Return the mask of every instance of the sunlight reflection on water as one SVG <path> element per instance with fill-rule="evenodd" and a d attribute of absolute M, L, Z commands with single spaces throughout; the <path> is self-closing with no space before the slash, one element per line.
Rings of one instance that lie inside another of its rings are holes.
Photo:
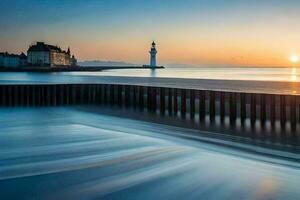
<path fill-rule="evenodd" d="M 295 82 L 299 81 L 298 80 L 297 68 L 292 68 L 291 73 L 290 81 Z"/>
<path fill-rule="evenodd" d="M 177 68 L 167 67 L 166 69 L 158 70 L 138 70 L 134 69 L 120 70 L 111 70 L 100 72 L 91 72 L 93 73 L 86 72 L 83 73 L 87 75 L 112 76 L 127 76 L 150 77 L 160 77 L 183 78 L 188 78 L 211 79 L 236 80 L 249 80 L 272 81 L 288 81 L 299 82 L 299 78 L 300 74 L 297 68 L 232 68 L 217 68 L 213 67 L 209 68 L 198 68 L 194 67 L 184 68 Z M 75 72 L 74 74 L 80 74 Z"/>
<path fill-rule="evenodd" d="M 74 72 L 52 73 L 0 73 L 0 84 L 37 84 L 60 83 L 90 83 L 117 84 L 128 84 L 150 86 L 158 86 L 194 89 L 220 90 L 224 91 L 247 92 L 282 94 L 299 94 L 300 80 L 300 71 L 295 68 L 168 68 L 164 69 L 153 70 L 145 69 L 138 69 L 106 70 L 99 72 Z"/>

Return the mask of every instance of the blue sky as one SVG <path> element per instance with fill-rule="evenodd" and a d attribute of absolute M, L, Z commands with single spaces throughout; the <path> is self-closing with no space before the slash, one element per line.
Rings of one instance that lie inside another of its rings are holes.
<path fill-rule="evenodd" d="M 40 40 L 59 45 L 66 49 L 69 45 L 80 60 L 90 59 L 123 60 L 138 63 L 144 62 L 148 59 L 147 50 L 152 39 L 158 42 L 160 61 L 167 63 L 213 64 L 262 65 L 283 65 L 287 55 L 300 52 L 300 34 L 299 17 L 300 1 L 296 0 L 166 0 L 61 0 L 0 0 L 0 51 L 9 51 L 14 52 L 25 51 L 31 43 Z M 267 55 L 259 56 L 266 51 L 271 52 Z"/>

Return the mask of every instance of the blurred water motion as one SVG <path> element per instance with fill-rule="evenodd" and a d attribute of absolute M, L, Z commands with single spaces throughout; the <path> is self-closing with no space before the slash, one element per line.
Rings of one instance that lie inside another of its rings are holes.
<path fill-rule="evenodd" d="M 291 153 L 274 151 L 277 155 L 294 159 L 281 159 L 261 154 L 253 154 L 219 145 L 214 145 L 200 141 L 184 139 L 178 136 L 184 134 L 196 134 L 193 130 L 115 117 L 107 115 L 92 113 L 73 107 L 67 108 L 0 108 L 0 199 L 142 199 L 295 199 L 299 198 L 300 170 L 299 155 Z M 258 150 L 256 146 L 246 145 L 253 150 Z"/>

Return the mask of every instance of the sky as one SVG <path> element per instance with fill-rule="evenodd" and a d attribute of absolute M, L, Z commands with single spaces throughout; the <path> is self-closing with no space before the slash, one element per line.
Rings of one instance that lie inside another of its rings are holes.
<path fill-rule="evenodd" d="M 156 40 L 158 53 L 158 64 L 185 64 L 199 66 L 287 66 L 291 65 L 289 58 L 293 55 L 300 55 L 300 0 L 295 0 L 0 0 L 0 51 L 6 51 L 14 53 L 26 52 L 29 45 L 37 41 L 42 41 L 59 46 L 65 49 L 70 46 L 71 50 L 79 60 L 100 60 L 123 61 L 139 64 L 147 64 L 149 60 L 149 50 L 152 40 Z"/>

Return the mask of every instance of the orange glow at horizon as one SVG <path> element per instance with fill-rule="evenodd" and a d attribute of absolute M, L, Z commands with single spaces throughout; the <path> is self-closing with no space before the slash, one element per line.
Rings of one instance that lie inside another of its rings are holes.
<path fill-rule="evenodd" d="M 120 30 L 114 30 L 114 32 L 102 33 L 103 29 L 96 29 L 90 32 L 84 29 L 77 32 L 63 33 L 71 36 L 67 38 L 55 39 L 52 38 L 60 38 L 60 31 L 54 34 L 48 33 L 44 35 L 43 40 L 48 43 L 60 46 L 65 50 L 69 45 L 71 50 L 79 60 L 97 60 L 122 61 L 139 64 L 147 64 L 149 61 L 149 50 L 152 40 L 156 41 L 158 50 L 157 59 L 158 64 L 183 64 L 199 66 L 241 66 L 274 67 L 291 67 L 291 60 L 289 59 L 292 55 L 300 52 L 300 45 L 300 38 L 296 31 L 291 32 L 287 29 L 278 30 L 274 28 L 256 27 L 244 27 L 241 25 L 237 25 L 224 30 L 220 33 L 216 28 L 205 29 L 201 26 L 191 29 L 191 24 L 186 27 L 180 28 L 173 26 L 169 28 L 174 31 L 171 33 L 163 27 L 157 27 L 162 30 L 158 35 L 154 37 L 146 30 L 144 35 L 137 31 L 130 31 L 120 34 Z M 38 39 L 39 35 L 28 35 L 28 38 L 23 38 L 16 40 L 18 44 L 24 44 L 19 49 L 8 40 L 2 42 L 2 48 L 6 46 L 5 50 L 15 53 L 26 52 L 29 44 Z M 256 31 L 259 30 L 259 35 Z"/>
<path fill-rule="evenodd" d="M 288 53 L 281 50 L 276 52 L 272 47 L 268 48 L 258 48 L 256 49 L 250 46 L 244 47 L 240 47 L 232 45 L 225 45 L 221 47 L 214 45 L 206 45 L 203 43 L 200 45 L 179 44 L 177 49 L 172 45 L 157 41 L 158 57 L 158 62 L 163 63 L 176 63 L 198 65 L 222 65 L 245 66 L 267 66 L 265 67 L 274 66 L 282 66 L 286 67 L 290 66 L 291 59 L 286 59 Z M 73 49 L 80 60 L 89 60 L 93 59 L 106 60 L 115 60 L 138 63 L 148 62 L 149 57 L 148 53 L 150 46 L 148 43 L 130 45 L 130 48 L 126 48 L 127 45 L 113 44 L 101 42 L 98 46 L 83 44 L 77 46 Z M 294 57 L 292 63 L 297 64 Z"/>
<path fill-rule="evenodd" d="M 173 35 L 162 34 L 156 39 L 158 54 L 158 63 L 169 64 L 213 65 L 233 66 L 290 67 L 291 65 L 289 58 L 292 52 L 300 52 L 300 47 L 295 46 L 298 37 L 294 37 L 290 39 L 283 37 L 280 42 L 276 43 L 272 42 L 279 36 L 267 36 L 268 32 L 261 37 L 245 35 L 244 38 L 235 33 L 229 33 L 221 35 L 205 33 L 199 36 L 195 33 L 177 32 Z M 91 60 L 91 59 L 124 61 L 134 63 L 148 63 L 149 57 L 148 53 L 152 39 L 148 37 L 139 37 L 134 35 L 125 35 L 128 39 L 119 38 L 109 39 L 110 38 L 93 37 L 87 41 L 76 41 L 72 49 L 80 60 Z"/>

